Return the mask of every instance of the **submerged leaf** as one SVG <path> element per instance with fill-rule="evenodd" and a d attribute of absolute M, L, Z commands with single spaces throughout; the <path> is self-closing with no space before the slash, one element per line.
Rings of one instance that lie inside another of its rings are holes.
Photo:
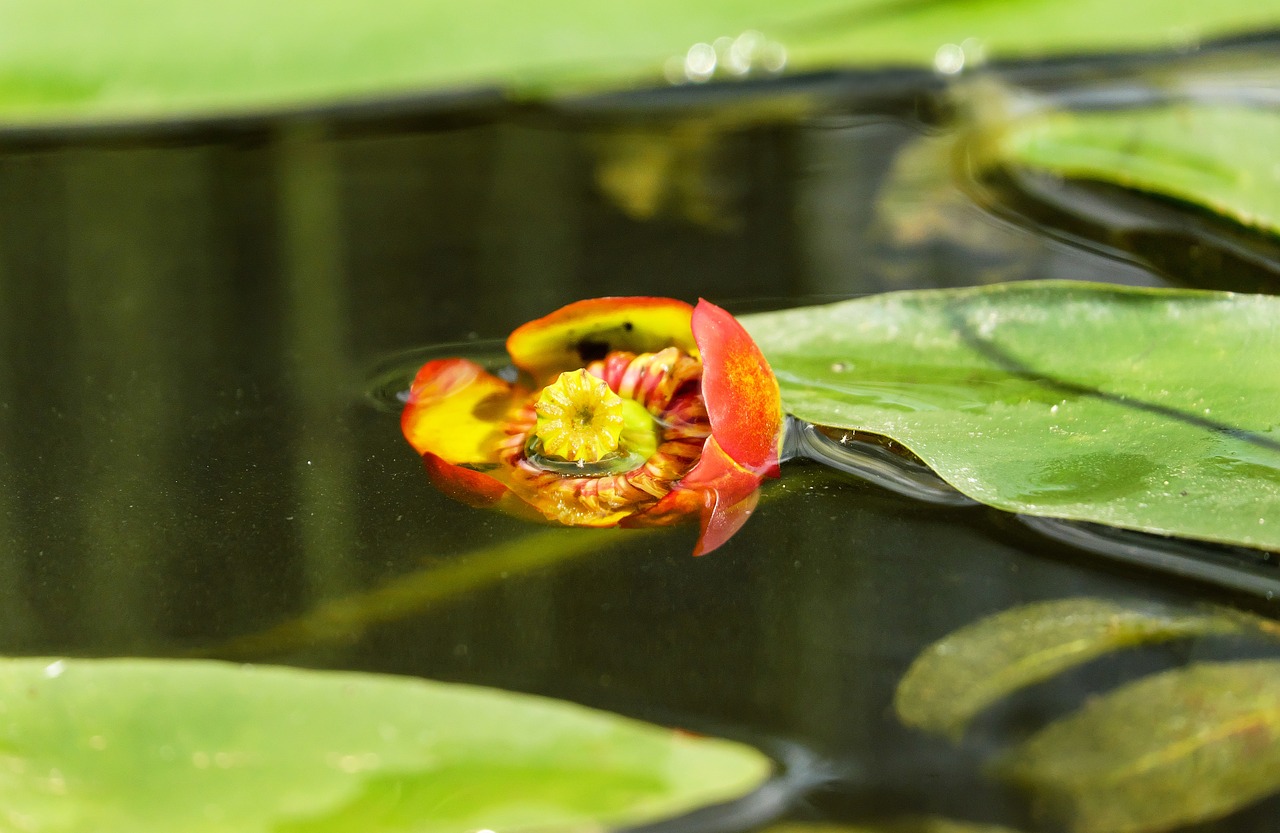
<path fill-rule="evenodd" d="M 1229 663 L 1205 663 L 1152 676 L 1119 689 L 1038 733 L 1017 750 L 1007 765 L 1007 776 L 1032 790 L 1043 811 L 1066 817 L 1072 829 L 1081 833 L 1144 833 L 1167 830 L 1197 821 L 1221 817 L 1280 788 L 1280 660 Z"/>
<path fill-rule="evenodd" d="M 958 738 L 978 713 L 1005 696 L 1109 652 L 1134 645 L 1240 631 L 1243 619 L 1227 612 L 1188 612 L 1148 605 L 1140 608 L 1098 598 L 1073 598 L 1025 605 L 993 615 L 943 637 L 918 656 L 899 684 L 894 702 L 898 717 L 907 725 Z"/>
<path fill-rule="evenodd" d="M 1088 521 L 1151 532 L 1280 550 L 1280 298 L 1049 281 L 955 290 L 899 292 L 829 305 L 746 316 L 741 319 L 776 370 L 786 410 L 809 422 L 882 434 L 901 443 L 960 491 L 981 502 L 1012 512 Z"/>
<path fill-rule="evenodd" d="M 1228 104 L 1179 104 L 1146 109 L 1087 112 L 1060 112 L 1016 122 L 998 139 L 1002 163 L 1032 168 L 1063 177 L 1099 181 L 1191 203 L 1249 227 L 1280 235 L 1280 166 L 1275 165 L 1275 149 L 1280 143 L 1280 110 Z"/>
<path fill-rule="evenodd" d="M 741 744 L 695 737 L 570 704 L 481 688 L 382 676 L 232 665 L 205 661 L 5 659 L 0 668 L 0 829 L 69 833 L 251 833 L 255 831 L 456 833 L 467 830 L 594 830 L 646 822 L 741 796 L 759 786 L 771 773 L 766 757 Z"/>

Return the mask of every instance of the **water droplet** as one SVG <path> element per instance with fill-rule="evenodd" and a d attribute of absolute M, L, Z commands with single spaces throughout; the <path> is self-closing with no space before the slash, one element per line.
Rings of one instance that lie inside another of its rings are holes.
<path fill-rule="evenodd" d="M 934 67 L 937 72 L 944 75 L 956 75 L 964 68 L 965 58 L 964 50 L 959 44 L 947 43 L 938 47 L 934 57 Z"/>
<path fill-rule="evenodd" d="M 713 76 L 717 65 L 716 49 L 710 44 L 701 42 L 690 47 L 685 56 L 684 63 L 684 74 L 688 80 L 697 83 L 705 82 Z"/>
<path fill-rule="evenodd" d="M 734 39 L 723 57 L 724 64 L 731 73 L 741 76 L 748 74 L 766 45 L 767 41 L 763 34 L 754 30 L 747 30 Z"/>
<path fill-rule="evenodd" d="M 62 675 L 65 670 L 65 661 L 58 660 L 45 667 L 43 673 L 46 678 L 53 679 Z"/>

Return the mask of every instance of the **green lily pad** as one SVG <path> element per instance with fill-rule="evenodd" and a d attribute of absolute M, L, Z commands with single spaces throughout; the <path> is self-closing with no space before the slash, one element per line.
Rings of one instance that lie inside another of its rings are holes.
<path fill-rule="evenodd" d="M 976 714 L 1007 695 L 1107 653 L 1130 646 L 1209 635 L 1236 633 L 1244 629 L 1246 620 L 1242 615 L 1214 610 L 1184 611 L 1151 605 L 1131 606 L 1103 599 L 1071 598 L 1020 606 L 983 619 L 935 642 L 917 657 L 898 686 L 894 703 L 899 717 L 905 724 L 958 738 Z"/>
<path fill-rule="evenodd" d="M 1117 4 L 1099 0 L 1019 0 L 1015 2 L 949 3 L 807 0 L 784 4 L 755 0 L 712 0 L 695 4 L 666 0 L 618 5 L 562 0 L 533 4 L 504 0 L 459 3 L 389 0 L 372 9 L 354 0 L 191 3 L 143 0 L 9 0 L 0 9 L 0 123 L 21 124 L 138 120 L 253 111 L 491 86 L 525 94 L 664 82 L 697 44 L 690 66 L 706 69 L 712 43 L 723 37 L 714 70 L 694 77 L 730 78 L 776 71 L 784 58 L 788 70 L 895 64 L 931 65 L 942 47 L 947 67 L 956 68 L 962 43 L 981 44 L 990 56 L 1022 56 L 1056 52 L 1181 47 L 1206 38 L 1270 29 L 1280 23 L 1280 10 L 1270 3 L 1224 0 L 1210 4 L 1171 4 L 1154 0 Z M 731 54 L 730 41 L 750 30 L 752 34 Z"/>
<path fill-rule="evenodd" d="M 1242 225 L 1280 235 L 1280 166 L 1276 165 L 1275 148 L 1280 145 L 1280 111 L 1236 105 L 1185 104 L 1146 109 L 1090 112 L 1060 112 L 1016 122 L 998 140 L 998 154 L 1002 162 L 1064 177 L 1102 182 L 1191 203 Z"/>
<path fill-rule="evenodd" d="M 809 422 L 887 435 L 911 450 L 956 488 L 979 501 L 1009 511 L 1092 522 L 1156 533 L 1280 550 L 1280 300 L 1274 297 L 1060 282 L 1035 282 L 968 289 L 893 293 L 829 305 L 742 317 L 777 373 L 786 410 Z"/>
<path fill-rule="evenodd" d="M 1031 790 L 1045 812 L 1062 817 L 1079 833 L 1154 833 L 1225 815 L 1280 788 L 1280 662 L 1269 660 L 1231 663 L 1203 663 L 1163 673 L 1126 685 L 1037 733 L 1015 752 L 1004 768 L 1007 776 Z"/>
<path fill-rule="evenodd" d="M 467 686 L 381 676 L 174 660 L 3 659 L 0 670 L 0 829 L 72 833 L 219 832 L 286 831 L 290 833 L 406 831 L 452 833 L 485 829 L 591 831 L 652 821 L 741 796 L 762 784 L 772 770 L 765 756 L 738 743 L 700 738 L 557 701 Z"/>

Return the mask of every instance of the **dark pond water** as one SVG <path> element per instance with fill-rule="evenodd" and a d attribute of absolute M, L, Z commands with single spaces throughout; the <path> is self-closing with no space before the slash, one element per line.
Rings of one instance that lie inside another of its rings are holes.
<path fill-rule="evenodd" d="M 742 312 L 896 289 L 1053 277 L 1164 286 L 1172 273 L 1217 287 L 1238 280 L 1228 268 L 1183 269 L 1188 261 L 1232 257 L 1229 226 L 1152 201 L 1127 200 L 1123 210 L 1149 221 L 1136 244 L 1122 221 L 1087 212 L 1087 228 L 1061 219 L 1081 204 L 1053 190 L 1028 194 L 997 178 L 980 187 L 952 176 L 956 110 L 944 84 L 928 73 L 801 78 L 780 88 L 731 86 L 522 107 L 481 99 L 232 123 L 0 136 L 0 653 L 13 654 L 209 656 L 468 681 L 548 695 L 787 750 L 803 750 L 808 781 L 791 808 L 793 818 L 854 823 L 921 813 L 1042 831 L 1059 829 L 986 768 L 1001 752 L 1103 689 L 1201 659 L 1274 655 L 1271 643 L 1243 638 L 1187 640 L 1122 652 L 1059 676 L 985 711 L 959 744 L 903 728 L 891 708 L 896 683 L 926 645 L 979 618 L 1034 601 L 1080 596 L 1188 607 L 1206 599 L 1267 611 L 1268 565 L 1246 554 L 1146 541 L 1151 567 L 1115 556 L 1123 547 L 1077 548 L 985 508 L 937 506 L 810 463 L 789 464 L 744 532 L 711 557 L 691 559 L 692 527 L 634 535 L 552 530 L 457 505 L 433 491 L 386 404 L 386 387 L 435 345 L 457 343 L 463 353 L 571 300 L 611 293 L 705 297 Z M 1149 71 L 1199 73 L 1266 54 L 1266 42 L 1155 60 L 1065 62 L 1012 68 L 994 78 L 1052 94 L 1102 83 L 1137 88 Z M 1196 831 L 1274 831 L 1280 805 L 1273 797 Z M 1271 244 L 1248 241 L 1249 287 L 1275 288 Z M 1179 577 L 1176 563 L 1225 563 L 1210 582 Z M 972 194 L 999 195 L 1000 205 L 979 205 Z"/>

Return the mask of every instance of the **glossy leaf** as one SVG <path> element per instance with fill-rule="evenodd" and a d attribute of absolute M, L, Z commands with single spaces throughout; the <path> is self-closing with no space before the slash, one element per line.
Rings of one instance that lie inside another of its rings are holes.
<path fill-rule="evenodd" d="M 1240 631 L 1244 620 L 1236 615 L 1214 611 L 1182 611 L 1150 605 L 1137 607 L 1097 598 L 1072 598 L 1032 604 L 1001 612 L 945 636 L 919 655 L 899 684 L 894 703 L 899 718 L 908 725 L 958 738 L 977 714 L 1005 696 L 1112 651 L 1141 644 Z"/>
<path fill-rule="evenodd" d="M 1056 113 L 1015 123 L 997 141 L 1003 163 L 1026 167 L 1069 178 L 1100 181 L 1190 203 L 1244 225 L 1280 235 L 1280 166 L 1275 165 L 1275 148 L 1280 145 L 1280 111 L 1236 105 L 1184 104 L 1147 109 Z"/>
<path fill-rule="evenodd" d="M 1008 776 L 1032 790 L 1045 812 L 1064 816 L 1074 831 L 1093 833 L 1144 833 L 1167 830 L 1200 820 L 1219 818 L 1280 788 L 1280 660 L 1230 663 L 1204 663 L 1146 678 L 1095 700 L 1078 712 L 1033 735 L 1007 763 Z"/>
<path fill-rule="evenodd" d="M 460 830 L 600 830 L 669 816 L 740 796 L 761 784 L 771 770 L 766 758 L 748 747 L 652 726 L 565 703 L 486 689 L 383 676 L 230 665 L 205 661 L 0 659 L 0 828 L 65 833 L 287 831 L 291 833 L 405 831 L 456 833 Z"/>
<path fill-rule="evenodd" d="M 572 0 L 531 4 L 505 0 L 458 3 L 388 0 L 373 12 L 356 0 L 173 3 L 160 0 L 11 0 L 0 4 L 0 33 L 10 33 L 0 50 L 0 123 L 23 124 L 166 118 L 413 95 L 430 90 L 502 87 L 524 94 L 619 85 L 665 83 L 665 73 L 683 73 L 682 60 L 692 47 L 756 30 L 731 57 L 724 47 L 714 79 L 773 73 L 781 63 L 801 71 L 835 66 L 932 65 L 941 46 L 949 68 L 961 43 L 977 44 L 989 56 L 1036 55 L 1057 52 L 1180 47 L 1216 36 L 1273 28 L 1280 20 L 1275 4 L 1225 0 L 1210 4 L 1175 4 L 1144 0 L 1119 5 L 1103 0 L 1024 0 L 994 4 L 807 0 L 784 4 L 762 0 L 714 0 L 693 4 L 664 0 L 640 4 L 586 4 Z"/>
<path fill-rule="evenodd" d="M 979 501 L 1005 510 L 1280 550 L 1280 298 L 1058 282 L 1033 282 L 970 289 L 905 292 L 740 318 L 777 372 L 786 411 L 812 422 L 887 435 L 907 447 L 956 488 Z"/>

